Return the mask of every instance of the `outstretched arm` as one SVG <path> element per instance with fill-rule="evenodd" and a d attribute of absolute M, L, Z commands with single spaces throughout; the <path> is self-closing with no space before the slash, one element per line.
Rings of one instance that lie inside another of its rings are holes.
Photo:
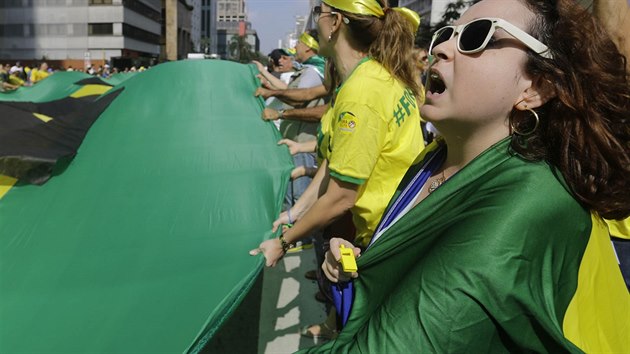
<path fill-rule="evenodd" d="M 317 173 L 311 184 L 291 210 L 291 214 L 298 220 L 293 227 L 283 232 L 284 239 L 287 243 L 291 244 L 306 237 L 313 231 L 326 226 L 354 206 L 357 196 L 358 185 L 345 182 L 330 177 L 327 165 L 324 163 Z M 256 255 L 262 252 L 267 260 L 267 266 L 275 266 L 284 254 L 280 240 L 275 238 L 262 242 L 258 249 L 250 250 L 250 255 Z M 313 201 L 313 196 L 317 194 L 317 189 L 325 189 L 325 193 Z M 279 220 L 274 223 L 274 230 L 287 220 Z"/>
<path fill-rule="evenodd" d="M 266 84 L 276 89 L 285 89 L 288 87 L 286 83 L 272 75 L 261 63 L 257 61 L 252 61 L 257 67 L 260 73 L 259 77 L 264 86 Z"/>
<path fill-rule="evenodd" d="M 273 96 L 285 103 L 292 106 L 296 106 L 327 95 L 327 91 L 324 85 L 314 86 L 315 87 L 280 90 L 276 90 L 261 88 L 258 89 L 255 94 L 257 96 L 261 96 L 266 99 Z"/>
<path fill-rule="evenodd" d="M 281 117 L 279 111 L 274 109 L 268 108 L 264 108 L 262 116 L 264 120 L 276 120 L 281 118 L 283 119 L 296 120 L 310 122 L 319 122 L 324 114 L 328 108 L 328 105 L 321 105 L 319 106 L 302 108 L 298 108 L 285 110 Z"/>
<path fill-rule="evenodd" d="M 294 155 L 301 152 L 304 153 L 312 153 L 316 151 L 317 145 L 317 141 L 315 140 L 299 143 L 289 139 L 282 139 L 276 144 L 281 145 L 287 145 L 291 154 Z"/>

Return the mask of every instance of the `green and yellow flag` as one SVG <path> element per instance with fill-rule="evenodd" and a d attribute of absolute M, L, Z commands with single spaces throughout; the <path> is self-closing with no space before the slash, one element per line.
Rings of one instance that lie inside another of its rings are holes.
<path fill-rule="evenodd" d="M 359 353 L 459 352 L 468 353 L 526 352 L 625 353 L 630 351 L 630 298 L 614 256 L 607 228 L 604 222 L 580 206 L 565 188 L 557 172 L 547 164 L 527 162 L 508 151 L 509 140 L 504 140 L 483 153 L 405 215 L 379 238 L 358 260 L 359 277 L 353 281 L 356 290 L 352 311 L 347 324 L 337 339 L 308 352 Z M 402 184 L 401 189 L 419 169 L 420 163 L 411 169 Z"/>
<path fill-rule="evenodd" d="M 0 176 L 0 353 L 166 353 L 199 352 L 246 295 L 263 266 L 263 259 L 246 253 L 271 234 L 271 224 L 279 213 L 293 164 L 287 147 L 276 145 L 281 136 L 274 125 L 261 119 L 263 102 L 252 95 L 258 85 L 253 67 L 225 61 L 200 61 L 167 62 L 129 78 L 113 89 L 122 91 L 103 111 L 88 131 L 73 160 L 62 173 L 54 174 L 46 184 L 38 186 Z M 67 90 L 66 97 L 78 90 Z M 56 74 L 36 86 L 55 78 Z"/>

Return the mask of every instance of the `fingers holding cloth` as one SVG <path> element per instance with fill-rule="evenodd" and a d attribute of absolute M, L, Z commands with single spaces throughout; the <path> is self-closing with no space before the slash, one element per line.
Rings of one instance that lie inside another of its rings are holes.
<path fill-rule="evenodd" d="M 286 252 L 285 245 L 283 245 L 282 236 L 263 241 L 258 248 L 250 250 L 249 255 L 254 256 L 261 254 L 265 257 L 265 264 L 269 267 L 274 267 L 284 255 Z M 290 211 L 286 211 L 281 213 L 277 220 L 273 222 L 272 233 L 276 233 L 279 227 L 281 228 L 283 234 L 291 226 Z"/>

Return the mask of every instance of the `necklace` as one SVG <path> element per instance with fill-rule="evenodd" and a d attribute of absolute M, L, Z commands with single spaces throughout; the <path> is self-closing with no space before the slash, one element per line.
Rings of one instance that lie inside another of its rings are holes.
<path fill-rule="evenodd" d="M 428 194 L 430 194 L 433 192 L 438 188 L 446 181 L 445 175 L 443 170 L 441 176 L 436 178 L 432 181 L 427 189 Z"/>

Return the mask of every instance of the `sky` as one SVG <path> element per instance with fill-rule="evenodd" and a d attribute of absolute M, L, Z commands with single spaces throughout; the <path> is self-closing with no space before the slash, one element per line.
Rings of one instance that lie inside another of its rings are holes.
<path fill-rule="evenodd" d="M 295 27 L 295 15 L 306 16 L 310 10 L 308 0 L 246 0 L 246 10 L 248 14 L 248 19 L 252 24 L 252 28 L 257 31 L 261 44 L 260 49 L 263 54 L 267 54 L 272 50 L 278 47 L 278 40 L 285 38 L 286 34 L 293 31 Z"/>

